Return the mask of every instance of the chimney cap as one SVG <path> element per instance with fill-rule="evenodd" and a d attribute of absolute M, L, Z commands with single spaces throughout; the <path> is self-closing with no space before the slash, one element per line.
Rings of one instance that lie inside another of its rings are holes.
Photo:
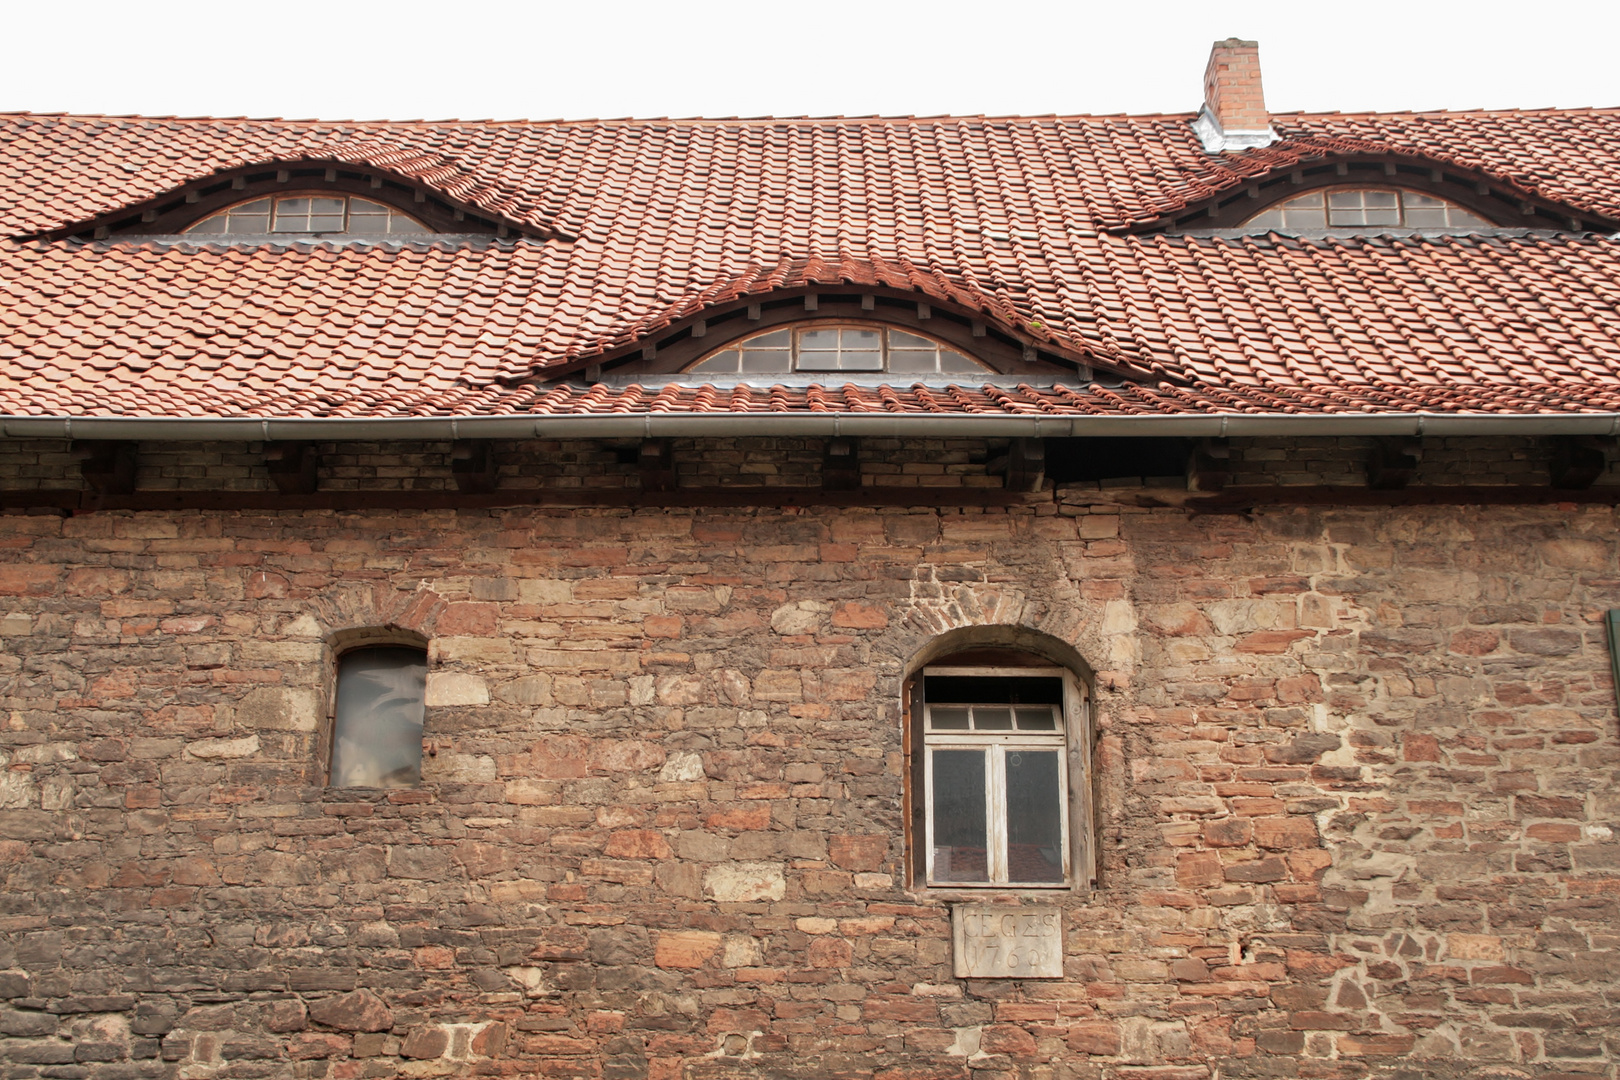
<path fill-rule="evenodd" d="M 1277 139 L 1265 104 L 1261 76 L 1258 42 L 1233 37 L 1213 43 L 1204 75 L 1204 102 L 1194 126 L 1206 150 L 1212 152 L 1268 146 Z"/>

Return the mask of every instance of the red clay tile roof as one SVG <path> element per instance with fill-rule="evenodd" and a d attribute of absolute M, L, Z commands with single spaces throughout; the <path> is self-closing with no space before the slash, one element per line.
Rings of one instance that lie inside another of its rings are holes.
<path fill-rule="evenodd" d="M 1620 408 L 1620 245 L 1592 235 L 1329 239 L 1138 237 L 1110 232 L 1187 207 L 1251 178 L 1327 153 L 1393 152 L 1454 164 L 1587 213 L 1620 217 L 1620 111 L 1276 117 L 1284 141 L 1263 150 L 1207 155 L 1184 117 L 375 124 L 0 116 L 0 234 L 21 238 L 78 223 L 249 162 L 338 159 L 390 170 L 505 220 L 576 239 L 375 244 L 230 246 L 0 241 L 0 414 L 381 416 L 748 409 L 1102 413 L 1410 411 L 1605 411 Z M 844 282 L 901 289 L 973 310 L 1064 355 L 1144 376 L 1147 384 L 1119 389 L 810 390 L 592 390 L 526 385 L 722 304 L 800 285 Z"/>

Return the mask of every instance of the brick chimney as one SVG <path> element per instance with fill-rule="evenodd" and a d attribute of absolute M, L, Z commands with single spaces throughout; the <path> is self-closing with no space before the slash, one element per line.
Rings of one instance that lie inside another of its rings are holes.
<path fill-rule="evenodd" d="M 1204 103 L 1194 127 L 1209 152 L 1267 146 L 1278 138 L 1271 128 L 1262 87 L 1258 42 L 1233 38 L 1213 43 L 1204 77 Z"/>

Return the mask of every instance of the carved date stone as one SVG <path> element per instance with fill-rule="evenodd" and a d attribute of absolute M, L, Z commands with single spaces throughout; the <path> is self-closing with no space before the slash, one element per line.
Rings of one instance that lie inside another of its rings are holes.
<path fill-rule="evenodd" d="M 954 975 L 959 978 L 1063 978 L 1063 943 L 1061 914 L 1057 907 L 1018 907 L 982 905 L 957 905 L 953 910 Z"/>

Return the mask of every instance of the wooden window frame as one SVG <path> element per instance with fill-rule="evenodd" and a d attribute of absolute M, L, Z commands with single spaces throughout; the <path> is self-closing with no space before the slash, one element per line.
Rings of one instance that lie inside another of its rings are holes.
<path fill-rule="evenodd" d="M 997 891 L 1048 894 L 1063 891 L 1079 892 L 1095 887 L 1094 790 L 1090 697 L 1085 683 L 1065 666 L 954 665 L 950 663 L 926 666 L 913 674 L 905 689 L 903 749 L 908 763 L 906 833 L 911 887 L 933 894 L 956 892 L 974 896 Z M 1060 801 L 1064 847 L 1064 879 L 1058 882 L 1028 883 L 1006 880 L 1007 851 L 1004 788 L 1004 748 L 1021 745 L 1063 751 L 1066 768 L 1060 770 Z M 1012 731 L 978 733 L 967 731 L 930 732 L 926 724 L 930 706 L 923 687 L 929 676 L 989 678 L 1053 677 L 1062 679 L 1061 731 L 1056 734 Z M 933 880 L 932 763 L 930 749 L 991 748 L 986 794 L 987 832 L 987 871 L 992 880 L 983 882 Z M 994 880 L 998 863 L 1004 880 Z"/>
<path fill-rule="evenodd" d="M 265 238 L 326 237 L 352 235 L 380 235 L 427 239 L 435 234 L 428 224 L 384 200 L 343 191 L 295 189 L 257 195 L 237 201 L 198 218 L 183 229 L 182 234 L 202 241 L 206 238 L 222 240 Z M 341 230 L 313 231 L 276 229 L 278 207 L 282 202 L 294 199 L 341 199 L 343 203 L 343 226 Z M 380 234 L 351 232 L 352 203 L 355 199 L 385 209 L 391 216 L 396 215 L 409 221 L 418 228 L 415 232 L 392 232 Z M 267 200 L 270 205 L 266 214 L 267 228 L 265 232 L 197 232 L 198 227 L 219 217 L 229 215 L 239 208 Z"/>
<path fill-rule="evenodd" d="M 1260 218 L 1272 213 L 1287 213 L 1286 207 L 1296 201 L 1311 197 L 1320 198 L 1321 223 L 1305 226 L 1282 224 L 1264 227 L 1288 230 L 1300 229 L 1348 233 L 1381 229 L 1440 229 L 1468 231 L 1495 227 L 1492 222 L 1471 208 L 1436 193 L 1397 186 L 1357 183 L 1314 187 L 1307 191 L 1295 192 L 1264 207 L 1243 222 L 1243 227 L 1255 227 Z M 1394 194 L 1397 222 L 1377 224 L 1332 224 L 1334 194 L 1352 193 L 1363 194 L 1370 192 Z M 1473 218 L 1474 222 L 1436 226 L 1418 226 L 1408 223 L 1408 196 L 1417 196 L 1438 201 L 1448 213 L 1454 210 Z M 1319 209 L 1310 206 L 1299 211 L 1309 213 Z"/>
<path fill-rule="evenodd" d="M 758 329 L 710 350 L 684 368 L 682 372 L 711 377 L 748 379 L 785 375 L 803 375 L 817 377 L 896 375 L 907 378 L 948 377 L 970 378 L 997 373 L 991 365 L 959 345 L 910 327 L 897 327 L 881 321 L 837 318 L 814 318 Z M 831 368 L 800 368 L 801 353 L 824 351 L 801 349 L 801 338 L 805 333 L 826 330 L 857 330 L 878 332 L 880 344 L 877 350 L 881 363 L 877 369 Z M 895 372 L 891 370 L 891 352 L 920 351 L 896 347 L 890 342 L 893 333 L 901 333 L 927 341 L 933 346 L 937 365 L 941 354 L 948 351 L 964 357 L 977 368 L 971 372 L 935 370 L 931 372 Z M 749 341 L 783 331 L 789 335 L 788 347 L 763 349 L 757 351 L 780 352 L 787 356 L 788 366 L 780 370 L 740 371 L 699 370 L 701 366 L 727 352 L 742 352 Z"/>
<path fill-rule="evenodd" d="M 363 626 L 337 631 L 326 640 L 324 668 L 324 686 L 325 700 L 321 728 L 316 743 L 317 751 L 315 765 L 319 784 L 336 790 L 355 791 L 382 791 L 395 789 L 333 785 L 332 766 L 338 726 L 338 681 L 344 660 L 352 654 L 377 648 L 405 648 L 421 653 L 430 672 L 432 668 L 428 638 L 416 632 L 389 626 Z M 426 694 L 424 685 L 423 704 L 423 760 L 431 753 L 428 732 Z"/>

